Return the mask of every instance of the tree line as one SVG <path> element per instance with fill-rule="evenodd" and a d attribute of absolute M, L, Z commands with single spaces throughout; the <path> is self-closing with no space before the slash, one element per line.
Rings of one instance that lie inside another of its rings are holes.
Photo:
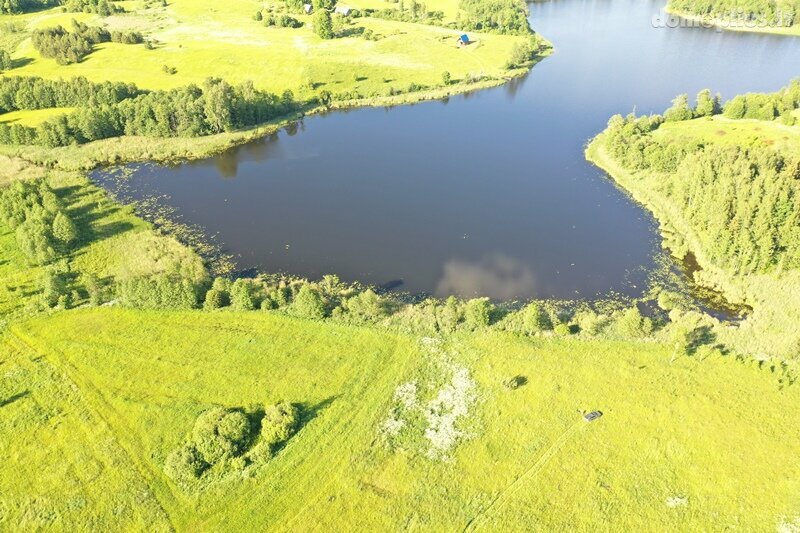
<path fill-rule="evenodd" d="M 93 51 L 94 45 L 106 42 L 114 42 L 126 44 L 139 44 L 144 42 L 143 34 L 134 31 L 128 32 L 114 31 L 110 32 L 104 28 L 97 26 L 89 26 L 72 19 L 72 33 L 60 25 L 50 28 L 45 28 L 34 31 L 32 37 L 34 48 L 44 57 L 55 59 L 58 64 L 63 65 L 80 62 L 84 57 Z"/>
<path fill-rule="evenodd" d="M 166 91 L 142 91 L 131 84 L 111 83 L 94 84 L 82 78 L 70 80 L 49 81 L 38 78 L 1 78 L 0 83 L 0 109 L 4 112 L 25 109 L 41 109 L 53 107 L 75 107 L 72 112 L 49 119 L 34 127 L 16 123 L 0 125 L 0 143 L 18 145 L 64 146 L 124 135 L 167 137 L 193 137 L 219 133 L 257 125 L 297 109 L 299 105 L 289 90 L 280 96 L 255 89 L 250 81 L 234 87 L 223 80 L 210 78 L 200 86 L 194 85 Z"/>
<path fill-rule="evenodd" d="M 800 79 L 795 79 L 788 86 L 774 93 L 749 93 L 736 96 L 722 105 L 720 95 L 713 96 L 710 90 L 706 89 L 698 93 L 694 107 L 690 105 L 688 95 L 684 94 L 678 96 L 674 99 L 670 108 L 666 110 L 663 116 L 665 121 L 672 122 L 712 116 L 720 114 L 730 119 L 752 119 L 770 121 L 780 118 L 783 123 L 789 125 L 794 125 L 796 121 L 793 112 L 800 107 Z"/>
<path fill-rule="evenodd" d="M 109 0 L 4 0 L 0 5 L 0 14 L 21 14 L 46 9 L 60 5 L 63 5 L 65 10 L 69 12 L 88 13 L 93 13 L 103 16 L 109 16 L 115 13 L 119 13 L 125 11 L 122 7 Z"/>
<path fill-rule="evenodd" d="M 612 156 L 628 170 L 656 172 L 659 177 L 652 180 L 653 185 L 677 207 L 696 233 L 704 251 L 715 264 L 737 274 L 748 274 L 800 268 L 800 154 L 782 154 L 766 145 L 738 146 L 722 146 L 677 138 L 666 139 L 651 135 L 666 120 L 660 116 L 641 117 L 616 115 L 609 122 L 606 132 L 606 146 Z M 742 104 L 753 103 L 756 110 L 767 100 L 796 109 L 800 106 L 800 82 L 795 81 L 788 87 L 772 95 L 749 95 L 735 98 L 726 103 L 722 112 L 727 115 L 732 106 L 738 110 Z M 680 97 L 671 109 L 672 116 L 683 116 L 684 98 Z M 698 109 L 690 109 L 694 116 Z"/>

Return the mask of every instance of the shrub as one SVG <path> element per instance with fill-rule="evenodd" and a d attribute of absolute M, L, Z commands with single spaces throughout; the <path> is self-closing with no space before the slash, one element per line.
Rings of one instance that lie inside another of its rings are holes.
<path fill-rule="evenodd" d="M 52 235 L 65 246 L 68 246 L 74 243 L 78 238 L 78 231 L 76 226 L 69 216 L 60 210 L 54 218 L 52 225 Z"/>
<path fill-rule="evenodd" d="M 192 433 L 192 442 L 207 463 L 212 465 L 227 457 L 235 456 L 243 450 L 250 436 L 250 426 L 246 415 L 240 411 L 229 410 L 222 407 L 214 407 L 201 414 L 196 421 Z"/>
<path fill-rule="evenodd" d="M 231 287 L 230 292 L 230 299 L 232 308 L 239 310 L 251 310 L 255 309 L 255 304 L 252 292 L 252 285 L 250 281 L 245 279 L 240 278 L 235 281 Z"/>
<path fill-rule="evenodd" d="M 332 18 L 329 12 L 324 9 L 317 9 L 313 16 L 313 27 L 316 34 L 323 39 L 331 39 L 335 37 L 333 30 Z"/>
<path fill-rule="evenodd" d="M 318 290 L 307 283 L 302 285 L 294 300 L 293 307 L 293 312 L 298 315 L 306 318 L 319 319 L 324 318 L 326 314 L 326 310 L 324 302 Z"/>
<path fill-rule="evenodd" d="M 25 220 L 17 229 L 15 235 L 17 243 L 20 249 L 27 257 L 30 263 L 40 265 L 48 263 L 55 259 L 57 256 L 51 230 L 43 219 L 31 217 Z"/>
<path fill-rule="evenodd" d="M 171 452 L 167 457 L 165 463 L 165 471 L 169 477 L 178 482 L 186 482 L 198 478 L 208 466 L 194 445 L 190 444 L 185 444 Z"/>
<path fill-rule="evenodd" d="M 664 120 L 670 122 L 690 120 L 694 117 L 694 113 L 688 102 L 688 95 L 684 94 L 677 96 L 673 101 L 673 105 L 664 114 Z"/>
<path fill-rule="evenodd" d="M 488 298 L 476 298 L 468 301 L 465 306 L 465 319 L 466 325 L 472 329 L 478 329 L 489 325 L 493 306 Z"/>
<path fill-rule="evenodd" d="M 194 284 L 189 280 L 176 275 L 164 274 L 153 276 L 128 279 L 119 283 L 117 287 L 118 295 L 123 305 L 135 308 L 150 309 L 190 309 L 197 306 L 197 297 Z"/>
<path fill-rule="evenodd" d="M 64 274 L 52 268 L 48 268 L 48 270 L 43 277 L 42 282 L 42 300 L 45 306 L 52 307 L 59 305 L 59 300 L 68 293 L 67 285 Z"/>
<path fill-rule="evenodd" d="M 218 309 L 226 306 L 229 304 L 227 294 L 226 292 L 211 288 L 206 294 L 204 302 L 204 309 L 209 310 Z"/>
<path fill-rule="evenodd" d="M 562 322 L 555 325 L 553 329 L 554 333 L 558 335 L 565 336 L 570 335 L 572 331 L 570 327 L 567 323 Z"/>
<path fill-rule="evenodd" d="M 97 276 L 93 274 L 84 275 L 83 283 L 89 298 L 89 303 L 96 306 L 102 304 L 105 296 L 105 292 L 101 283 Z"/>
<path fill-rule="evenodd" d="M 622 312 L 615 322 L 615 327 L 616 333 L 624 337 L 631 337 L 631 338 L 648 336 L 653 330 L 653 326 L 652 321 L 648 318 L 643 316 L 637 307 L 634 306 Z"/>
<path fill-rule="evenodd" d="M 384 304 L 379 296 L 371 289 L 368 289 L 344 301 L 342 306 L 348 316 L 362 322 L 373 322 L 378 320 L 387 314 Z"/>
<path fill-rule="evenodd" d="M 578 326 L 579 330 L 583 333 L 593 336 L 599 335 L 609 323 L 609 318 L 605 315 L 601 315 L 589 309 L 585 309 L 575 314 L 575 320 Z"/>
<path fill-rule="evenodd" d="M 271 448 L 288 440 L 297 429 L 299 421 L 299 412 L 297 407 L 287 402 L 283 402 L 266 408 L 261 427 L 261 441 Z"/>
<path fill-rule="evenodd" d="M 665 311 L 670 311 L 677 308 L 681 306 L 683 299 L 681 295 L 672 291 L 662 290 L 659 294 L 657 298 L 657 303 L 660 308 Z"/>
<path fill-rule="evenodd" d="M 442 74 L 442 82 L 444 86 L 450 85 L 451 81 L 451 75 L 449 71 L 443 71 Z"/>
<path fill-rule="evenodd" d="M 512 69 L 524 66 L 530 62 L 534 54 L 534 49 L 528 41 L 524 43 L 516 43 L 512 49 L 511 55 L 505 65 L 507 69 Z"/>
<path fill-rule="evenodd" d="M 455 330 L 463 318 L 463 315 L 460 303 L 454 296 L 450 296 L 445 301 L 444 305 L 436 305 L 436 313 L 438 328 L 443 331 L 447 331 L 451 332 Z"/>
<path fill-rule="evenodd" d="M 709 117 L 718 114 L 721 110 L 719 94 L 715 97 L 712 95 L 710 90 L 706 89 L 698 93 L 696 100 L 695 114 L 699 117 Z"/>
<path fill-rule="evenodd" d="M 5 50 L 0 50 L 0 71 L 5 71 L 11 69 L 13 66 L 13 62 L 9 53 Z"/>
<path fill-rule="evenodd" d="M 523 329 L 525 333 L 532 334 L 553 328 L 549 317 L 548 313 L 543 309 L 539 303 L 533 302 L 524 307 L 520 312 L 521 316 Z"/>
<path fill-rule="evenodd" d="M 723 113 L 726 118 L 733 119 L 742 119 L 745 115 L 746 109 L 744 96 L 739 95 L 729 101 L 724 105 Z"/>

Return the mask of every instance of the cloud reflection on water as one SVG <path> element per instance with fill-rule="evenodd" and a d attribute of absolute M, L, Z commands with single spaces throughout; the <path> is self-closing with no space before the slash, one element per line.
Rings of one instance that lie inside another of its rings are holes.
<path fill-rule="evenodd" d="M 443 264 L 443 276 L 437 284 L 435 294 L 441 297 L 453 294 L 463 297 L 486 296 L 496 300 L 526 299 L 535 296 L 536 283 L 534 273 L 528 265 L 503 253 L 493 253 L 485 256 L 476 262 L 459 259 L 452 259 Z"/>

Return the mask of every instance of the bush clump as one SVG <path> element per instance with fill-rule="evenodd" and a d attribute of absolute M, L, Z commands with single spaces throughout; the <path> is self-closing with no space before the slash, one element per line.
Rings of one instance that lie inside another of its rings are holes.
<path fill-rule="evenodd" d="M 241 472 L 252 464 L 266 461 L 298 430 L 300 422 L 299 409 L 291 403 L 283 402 L 265 407 L 261 422 L 260 433 L 256 433 L 256 410 L 248 414 L 242 410 L 216 406 L 209 409 L 199 415 L 186 442 L 168 454 L 164 464 L 165 473 L 176 482 L 186 484 L 197 480 L 209 471 L 222 476 L 227 472 Z"/>
<path fill-rule="evenodd" d="M 193 444 L 187 443 L 172 451 L 167 457 L 165 463 L 165 471 L 169 477 L 176 481 L 187 482 L 199 477 L 208 466 L 208 465 Z"/>
<path fill-rule="evenodd" d="M 221 407 L 215 407 L 201 414 L 197 420 L 192 431 L 192 442 L 205 461 L 212 466 L 224 458 L 236 456 L 243 450 L 250 435 L 250 426 L 246 415 L 240 411 L 231 410 Z"/>
<path fill-rule="evenodd" d="M 263 443 L 272 448 L 287 441 L 294 433 L 297 429 L 299 422 L 299 411 L 297 407 L 290 403 L 286 402 L 282 402 L 266 408 L 261 427 L 261 438 Z"/>
<path fill-rule="evenodd" d="M 303 284 L 295 297 L 293 305 L 293 310 L 296 315 L 307 318 L 318 319 L 324 318 L 326 314 L 326 307 L 320 292 L 309 284 Z"/>

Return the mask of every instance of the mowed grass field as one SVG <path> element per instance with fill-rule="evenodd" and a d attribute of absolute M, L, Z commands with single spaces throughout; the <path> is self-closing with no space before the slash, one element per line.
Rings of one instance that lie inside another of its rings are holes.
<path fill-rule="evenodd" d="M 470 34 L 475 43 L 463 49 L 455 45 L 459 30 L 419 24 L 387 21 L 374 18 L 350 18 L 353 28 L 367 28 L 380 37 L 375 42 L 358 36 L 323 40 L 314 34 L 309 15 L 293 15 L 305 24 L 297 29 L 266 27 L 253 19 L 255 12 L 267 6 L 282 4 L 278 1 L 232 0 L 223 5 L 192 0 L 170 0 L 165 7 L 156 2 L 132 0 L 120 3 L 130 12 L 103 18 L 94 15 L 63 13 L 57 8 L 36 14 L 0 17 L 0 23 L 14 24 L 18 30 L 8 46 L 19 66 L 4 75 L 41 76 L 47 78 L 84 76 L 94 81 L 106 80 L 132 82 L 146 89 L 165 89 L 203 82 L 209 76 L 222 78 L 232 83 L 252 80 L 257 87 L 280 93 L 289 89 L 302 98 L 326 89 L 332 93 L 357 91 L 364 96 L 385 94 L 389 88 L 405 89 L 412 83 L 431 86 L 441 85 L 442 72 L 449 71 L 456 82 L 468 75 L 502 76 L 514 45 L 523 41 L 524 37 L 481 34 Z M 110 30 L 139 31 L 156 44 L 152 51 L 143 46 L 104 42 L 79 64 L 60 66 L 52 59 L 40 58 L 28 35 L 33 29 L 63 25 L 69 28 L 72 17 L 91 25 L 106 25 Z M 444 10 L 447 22 L 455 19 L 458 4 L 452 0 L 433 0 L 426 3 L 427 10 Z M 351 7 L 384 9 L 397 6 L 380 0 L 357 0 Z M 175 70 L 174 75 L 164 71 L 165 66 Z"/>
<path fill-rule="evenodd" d="M 389 530 L 598 530 L 713 530 L 769 531 L 800 520 L 800 426 L 797 413 L 800 389 L 780 386 L 774 373 L 727 358 L 672 357 L 671 348 L 654 343 L 630 343 L 552 338 L 524 339 L 492 332 L 446 337 L 436 353 L 428 349 L 431 341 L 378 330 L 307 321 L 269 312 L 148 312 L 109 308 L 70 311 L 9 326 L 0 346 L 0 433 L 1 526 L 21 529 L 86 527 L 159 530 Z M 198 414 L 215 403 L 231 407 L 283 400 L 304 405 L 304 425 L 281 452 L 262 468 L 190 491 L 175 485 L 162 473 L 165 456 L 185 438 Z M 444 459 L 431 459 L 414 449 L 389 449 L 379 431 L 398 385 L 437 373 L 430 361 L 442 355 L 469 370 L 477 398 L 462 423 L 467 438 Z M 513 391 L 501 384 L 510 376 L 524 376 L 528 383 Z M 581 413 L 597 409 L 604 413 L 598 421 L 585 423 Z"/>

